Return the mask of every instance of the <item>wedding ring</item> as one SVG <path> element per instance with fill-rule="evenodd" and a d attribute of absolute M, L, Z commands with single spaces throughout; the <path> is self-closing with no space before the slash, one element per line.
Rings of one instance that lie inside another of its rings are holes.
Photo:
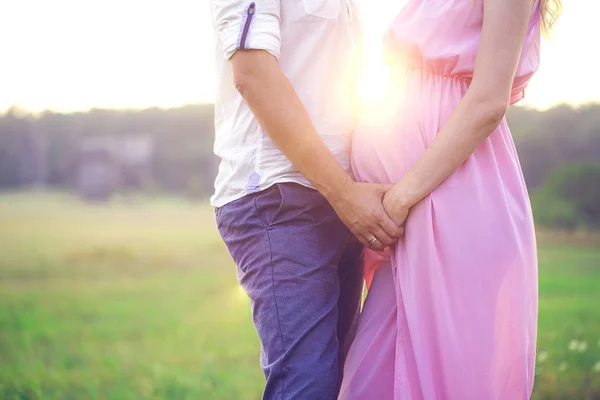
<path fill-rule="evenodd" d="M 379 240 L 377 238 L 375 235 L 372 235 L 368 240 L 368 242 L 372 245 Z"/>

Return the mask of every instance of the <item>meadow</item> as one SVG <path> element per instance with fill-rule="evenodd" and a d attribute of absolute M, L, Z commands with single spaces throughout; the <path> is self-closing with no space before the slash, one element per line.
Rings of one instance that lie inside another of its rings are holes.
<path fill-rule="evenodd" d="M 90 205 L 66 194 L 22 193 L 0 194 L 0 400 L 119 399 L 259 399 L 264 379 L 258 366 L 259 344 L 252 325 L 248 301 L 237 285 L 234 266 L 216 231 L 212 209 L 205 203 L 173 199 L 118 199 L 108 205 Z M 600 399 L 600 236 L 593 234 L 565 234 L 539 232 L 540 280 L 540 306 L 535 399 Z"/>

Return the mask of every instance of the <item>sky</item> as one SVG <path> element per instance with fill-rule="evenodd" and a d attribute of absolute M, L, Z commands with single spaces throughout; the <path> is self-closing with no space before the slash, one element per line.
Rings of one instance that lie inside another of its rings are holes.
<path fill-rule="evenodd" d="M 0 112 L 14 106 L 36 112 L 48 109 L 67 112 L 95 108 L 120 108 L 173 107 L 191 103 L 212 102 L 215 96 L 213 35 L 208 0 L 0 0 Z M 542 66 L 529 87 L 524 104 L 543 109 L 561 103 L 580 104 L 600 100 L 600 31 L 596 25 L 600 14 L 600 0 L 563 0 L 564 12 L 550 40 L 544 41 L 542 48 Z M 406 0 L 360 0 L 370 61 L 360 84 L 366 88 L 381 86 L 380 41 L 382 30 Z M 372 89 L 365 89 L 365 97 L 377 95 Z"/>

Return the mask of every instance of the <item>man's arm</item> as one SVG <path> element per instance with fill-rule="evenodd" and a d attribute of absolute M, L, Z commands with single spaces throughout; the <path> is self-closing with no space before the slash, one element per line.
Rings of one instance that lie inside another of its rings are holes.
<path fill-rule="evenodd" d="M 356 183 L 345 173 L 333 155 L 317 133 L 307 113 L 290 82 L 280 69 L 274 56 L 264 50 L 237 50 L 230 59 L 234 84 L 261 126 L 288 159 L 317 189 L 331 204 L 340 218 L 364 245 L 379 250 L 394 243 L 402 233 L 402 228 L 397 227 L 388 216 L 382 206 L 382 200 L 387 188 L 383 185 L 375 185 Z M 373 245 L 367 242 L 373 234 L 380 240 Z"/>

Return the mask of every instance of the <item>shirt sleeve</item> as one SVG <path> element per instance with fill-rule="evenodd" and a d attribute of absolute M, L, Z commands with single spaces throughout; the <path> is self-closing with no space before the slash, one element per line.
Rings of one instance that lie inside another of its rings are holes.
<path fill-rule="evenodd" d="M 253 49 L 258 50 L 265 50 L 278 59 L 280 55 L 280 0 L 212 0 L 212 11 L 213 23 L 225 58 L 230 59 L 237 50 Z"/>

